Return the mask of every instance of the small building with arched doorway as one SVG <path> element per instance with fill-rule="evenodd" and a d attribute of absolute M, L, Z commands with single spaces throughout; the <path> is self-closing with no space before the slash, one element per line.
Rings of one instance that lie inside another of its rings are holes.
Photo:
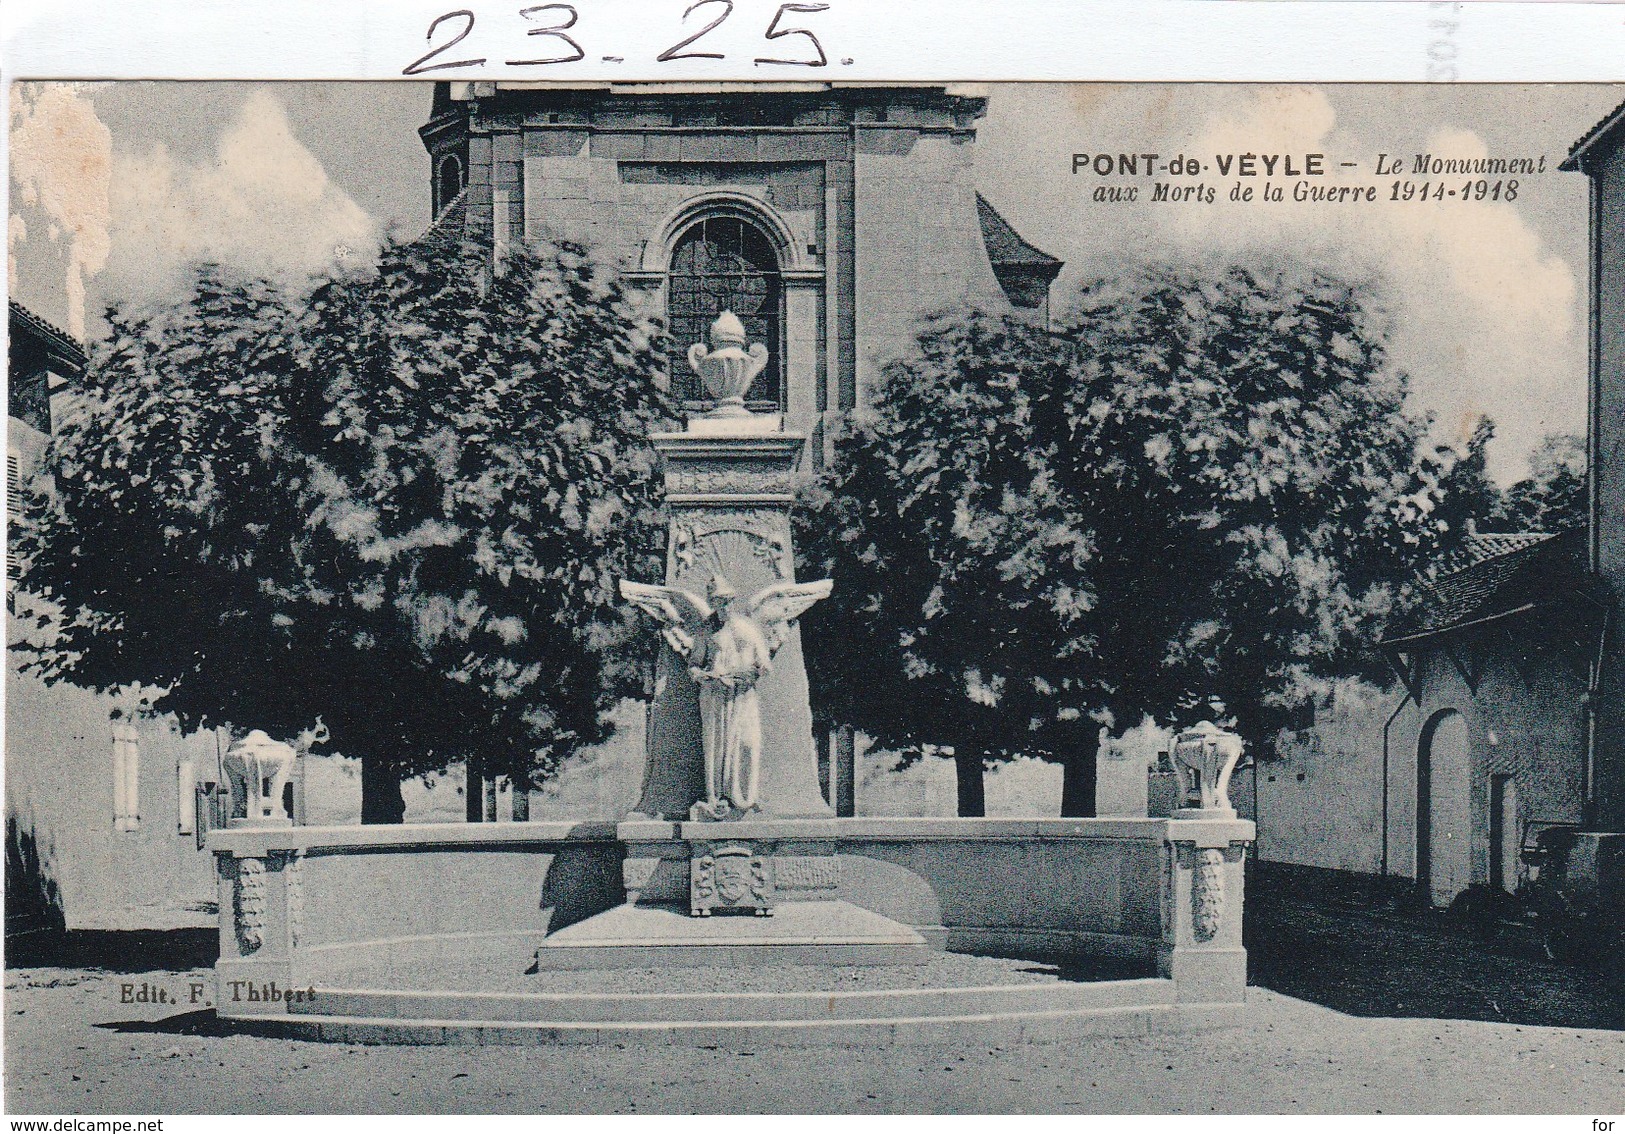
<path fill-rule="evenodd" d="M 1427 584 L 1425 596 L 1381 644 L 1401 679 L 1404 699 L 1393 718 L 1381 777 L 1385 804 L 1382 827 L 1385 873 L 1413 878 L 1432 905 L 1448 906 L 1472 885 L 1512 894 L 1528 878 L 1520 849 L 1547 827 L 1582 824 L 1587 790 L 1585 703 L 1605 611 L 1587 567 L 1584 529 L 1561 534 L 1477 535 L 1469 537 L 1460 563 Z"/>

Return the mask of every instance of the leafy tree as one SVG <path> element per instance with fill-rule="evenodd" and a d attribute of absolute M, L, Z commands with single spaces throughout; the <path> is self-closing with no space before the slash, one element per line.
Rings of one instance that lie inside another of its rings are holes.
<path fill-rule="evenodd" d="M 578 245 L 511 253 L 495 276 L 481 245 L 428 242 L 388 246 L 375 270 L 323 281 L 302 300 L 211 267 L 200 271 L 188 301 L 160 312 L 115 311 L 87 376 L 83 411 L 54 438 L 22 532 L 23 587 L 45 600 L 37 615 L 45 636 L 25 653 L 41 675 L 103 690 L 135 681 L 161 690 L 153 704 L 191 726 L 224 722 L 290 736 L 320 717 L 337 749 L 363 759 L 363 821 L 397 822 L 403 813 L 400 780 L 467 757 L 482 771 L 534 783 L 576 747 L 605 739 L 604 711 L 641 681 L 613 580 L 656 571 L 657 477 L 645 436 L 668 411 L 657 385 L 661 343 Z"/>
<path fill-rule="evenodd" d="M 1559 532 L 1585 526 L 1588 514 L 1587 455 L 1583 439 L 1572 434 L 1548 434 L 1530 457 L 1530 475 L 1506 490 L 1503 511 L 1506 525 L 1513 530 Z"/>
<path fill-rule="evenodd" d="M 839 439 L 822 495 L 801 523 L 803 548 L 840 582 L 834 597 L 806 617 L 814 687 L 826 714 L 904 752 L 952 745 L 960 768 L 960 814 L 978 814 L 982 760 L 1027 754 L 1064 765 L 1063 814 L 1091 814 L 1098 728 L 1138 723 L 1143 712 L 1176 725 L 1208 716 L 1232 720 L 1257 744 L 1311 691 L 1313 675 L 1357 671 L 1370 664 L 1360 648 L 1397 603 L 1405 581 L 1437 550 L 1439 527 L 1426 519 L 1437 489 L 1419 446 L 1428 422 L 1405 411 L 1406 379 L 1386 363 L 1383 328 L 1366 289 L 1317 274 L 1236 267 L 1212 273 L 1168 267 L 1089 285 L 1057 333 L 974 312 L 940 317 L 922 332 L 916 354 L 886 368 L 870 414 Z"/>
<path fill-rule="evenodd" d="M 1436 504 L 1427 518 L 1437 536 L 1441 563 L 1448 562 L 1473 530 L 1493 530 L 1499 527 L 1504 516 L 1504 502 L 1501 490 L 1489 474 L 1487 464 L 1488 449 L 1495 436 L 1495 425 L 1491 419 L 1480 416 L 1463 450 L 1458 451 L 1448 446 L 1438 446 L 1425 461 L 1426 472 L 1436 485 Z"/>
<path fill-rule="evenodd" d="M 1454 554 L 1471 531 L 1560 532 L 1584 526 L 1587 521 L 1587 459 L 1583 440 L 1571 434 L 1548 434 L 1529 457 L 1530 475 L 1502 491 L 1487 472 L 1487 450 L 1495 435 L 1495 424 L 1485 416 L 1479 420 L 1464 449 L 1458 451 L 1442 445 L 1425 461 L 1434 483 L 1435 506 L 1426 519 L 1436 535 L 1442 553 L 1439 562 L 1446 567 L 1462 561 Z"/>

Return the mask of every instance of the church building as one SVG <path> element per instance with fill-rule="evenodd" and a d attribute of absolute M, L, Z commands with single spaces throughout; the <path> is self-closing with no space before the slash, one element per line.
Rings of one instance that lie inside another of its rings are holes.
<path fill-rule="evenodd" d="M 965 303 L 1047 319 L 1049 288 L 1063 263 L 1026 242 L 974 188 L 975 127 L 987 104 L 979 89 L 948 86 L 661 84 L 534 85 L 484 82 L 437 84 L 429 121 L 420 132 L 431 159 L 435 221 L 486 239 L 496 248 L 546 235 L 589 244 L 666 320 L 672 337 L 671 381 L 677 394 L 697 400 L 701 392 L 684 356 L 722 309 L 731 309 L 769 352 L 769 363 L 746 397 L 753 409 L 785 414 L 785 428 L 812 434 L 814 454 L 831 418 L 862 402 L 884 366 L 908 350 L 922 316 Z"/>
<path fill-rule="evenodd" d="M 838 418 L 867 400 L 885 365 L 907 353 L 926 316 L 966 305 L 1048 321 L 1050 287 L 1064 264 L 1026 241 L 974 187 L 975 136 L 988 101 L 978 87 L 951 85 L 606 83 L 573 85 L 480 82 L 437 84 L 422 139 L 430 157 L 434 230 L 466 234 L 489 244 L 497 258 L 512 244 L 549 237 L 589 245 L 670 330 L 670 388 L 696 410 L 703 391 L 685 356 L 723 309 L 741 318 L 749 341 L 765 344 L 769 362 L 746 395 L 748 409 L 783 415 L 783 428 L 810 436 L 803 461 L 821 462 Z M 855 815 L 858 767 L 850 731 L 832 733 L 821 761 L 829 800 L 841 815 Z M 502 807 L 492 784 L 468 793 L 468 819 L 530 813 L 520 798 Z M 636 730 L 628 730 L 617 762 L 640 746 Z"/>

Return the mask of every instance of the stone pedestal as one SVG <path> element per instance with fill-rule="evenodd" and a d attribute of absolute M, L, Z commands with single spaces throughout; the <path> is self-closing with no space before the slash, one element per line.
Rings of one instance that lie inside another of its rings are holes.
<path fill-rule="evenodd" d="M 632 1000 L 648 1011 L 636 1019 L 699 1023 L 720 1016 L 777 1026 L 762 994 L 732 987 L 721 969 L 740 964 L 894 965 L 930 962 L 932 949 L 1038 959 L 1106 957 L 1158 966 L 1158 977 L 1049 986 L 1049 996 L 1069 988 L 1090 998 L 1089 1012 L 1132 1008 L 1177 1027 L 1234 1024 L 1244 1003 L 1243 857 L 1254 824 L 1236 819 L 973 819 L 873 818 L 599 823 L 432 824 L 219 829 L 208 836 L 219 869 L 220 927 L 216 1006 L 220 1017 L 312 1022 L 345 1037 L 358 1016 L 374 1020 L 385 1042 L 410 1034 L 444 1043 L 452 1019 L 471 1021 L 468 1042 L 495 1042 L 492 1031 L 572 1019 L 542 974 L 553 969 L 677 968 L 664 993 L 618 997 L 594 1019 L 614 1023 Z M 728 847 L 759 861 L 772 916 L 757 916 L 744 902 L 692 917 L 694 854 Z M 982 1018 L 990 989 L 913 990 L 852 1015 L 917 1019 L 923 996 L 948 995 L 955 1016 Z"/>
<path fill-rule="evenodd" d="M 1161 909 L 1162 933 L 1157 952 L 1158 975 L 1174 980 L 1178 1002 L 1238 1004 L 1245 1000 L 1246 956 L 1242 935 L 1246 847 L 1254 837 L 1253 823 L 1228 819 L 1177 818 L 1169 822 L 1163 852 Z"/>
<path fill-rule="evenodd" d="M 1241 737 L 1206 721 L 1176 736 L 1170 755 L 1181 781 L 1183 805 L 1173 811 L 1164 846 L 1161 942 L 1158 951 L 1159 974 L 1175 980 L 1177 1001 L 1235 1004 L 1245 1000 L 1246 954 L 1241 935 L 1246 848 L 1256 835 L 1253 823 L 1240 824 L 1228 796 L 1228 784 L 1245 747 Z"/>
<path fill-rule="evenodd" d="M 665 583 L 703 594 L 712 578 L 723 575 L 742 596 L 795 577 L 789 512 L 795 501 L 793 477 L 805 445 L 805 434 L 779 432 L 775 414 L 746 417 L 695 420 L 688 431 L 653 435 L 651 442 L 662 458 L 670 521 Z M 773 658 L 771 671 L 756 685 L 761 717 L 761 779 L 758 813 L 783 817 L 834 817 L 820 789 L 800 631 L 792 625 L 788 639 Z M 686 821 L 696 803 L 706 798 L 698 689 L 685 662 L 667 645 L 662 646 L 649 722 L 645 778 L 636 816 Z"/>

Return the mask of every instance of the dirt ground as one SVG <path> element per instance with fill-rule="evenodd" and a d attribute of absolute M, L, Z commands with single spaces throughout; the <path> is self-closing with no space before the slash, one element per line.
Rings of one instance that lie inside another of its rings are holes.
<path fill-rule="evenodd" d="M 1625 1048 L 1617 979 L 1545 961 L 1534 938 L 1517 927 L 1483 928 L 1393 908 L 1391 903 L 1311 877 L 1267 876 L 1250 880 L 1251 1018 L 1243 1027 L 1181 1036 L 1106 1038 L 1007 1047 L 882 1049 L 610 1046 L 550 1049 L 331 1045 L 233 1035 L 185 1005 L 121 1004 L 122 986 L 149 981 L 177 989 L 208 976 L 213 934 L 75 935 L 68 942 L 8 946 L 4 1004 L 6 1103 L 10 1113 L 656 1112 L 1551 1113 L 1616 1116 L 1625 1110 Z"/>

